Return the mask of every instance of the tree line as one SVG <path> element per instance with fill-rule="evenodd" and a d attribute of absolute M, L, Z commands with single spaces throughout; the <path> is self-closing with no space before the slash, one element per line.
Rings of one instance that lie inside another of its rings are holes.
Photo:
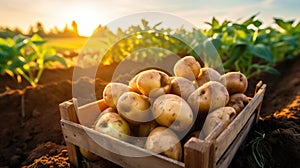
<path fill-rule="evenodd" d="M 25 33 L 19 28 L 10 28 L 2 26 L 0 26 L 0 37 L 2 38 L 13 37 L 20 34 L 28 36 L 32 36 L 33 34 L 37 34 L 42 37 L 66 37 L 80 37 L 79 33 L 78 32 L 78 26 L 76 22 L 76 21 L 73 20 L 70 27 L 67 23 L 65 26 L 62 30 L 58 29 L 58 27 L 56 26 L 48 31 L 46 31 L 42 22 L 38 22 L 34 25 L 29 27 L 29 31 L 26 33 Z"/>

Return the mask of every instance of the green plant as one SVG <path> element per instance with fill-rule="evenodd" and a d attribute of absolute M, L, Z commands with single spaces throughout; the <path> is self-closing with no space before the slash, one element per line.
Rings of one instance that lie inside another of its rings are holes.
<path fill-rule="evenodd" d="M 147 58 L 158 60 L 167 55 L 172 54 L 176 54 L 180 56 L 191 55 L 195 57 L 200 57 L 203 63 L 207 66 L 216 68 L 223 66 L 226 71 L 240 71 L 249 78 L 261 72 L 267 72 L 275 74 L 280 74 L 274 67 L 275 63 L 284 59 L 288 59 L 293 58 L 300 53 L 300 22 L 296 23 L 294 20 L 290 21 L 285 21 L 281 19 L 275 18 L 274 21 L 279 28 L 267 27 L 263 27 L 263 23 L 257 17 L 258 13 L 240 23 L 226 20 L 221 23 L 217 19 L 213 17 L 211 22 L 206 22 L 211 28 L 203 30 L 196 29 L 190 31 L 183 28 L 176 29 L 166 28 L 160 28 L 161 23 L 150 26 L 148 21 L 142 20 L 140 25 L 133 25 L 123 30 L 119 28 L 115 33 L 110 30 L 106 27 L 102 27 L 99 31 L 95 33 L 94 37 L 99 38 L 99 51 L 95 54 L 84 57 L 91 62 L 99 62 L 99 58 L 103 58 L 101 63 L 109 64 L 115 62 L 119 62 L 126 58 L 135 61 L 143 61 L 147 62 Z M 219 57 L 222 61 L 216 61 Z"/>
<path fill-rule="evenodd" d="M 67 65 L 64 59 L 56 54 L 56 50 L 50 48 L 44 47 L 45 40 L 43 40 L 39 35 L 34 35 L 30 38 L 18 35 L 13 38 L 9 38 L 5 39 L 0 38 L 0 74 L 7 74 L 13 77 L 16 76 L 19 83 L 21 81 L 22 77 L 29 82 L 32 86 L 36 86 L 40 79 L 45 68 L 51 66 L 53 62 L 58 62 L 67 67 Z"/>
<path fill-rule="evenodd" d="M 212 27 L 203 33 L 208 36 L 214 45 L 222 59 L 224 68 L 227 70 L 235 70 L 240 71 L 248 77 L 250 77 L 262 71 L 266 71 L 272 73 L 279 73 L 271 66 L 274 64 L 273 53 L 271 52 L 270 45 L 267 45 L 262 42 L 258 41 L 258 36 L 259 38 L 262 32 L 261 29 L 262 22 L 256 19 L 257 13 L 245 21 L 240 24 L 225 20 L 222 24 L 217 19 L 213 18 L 211 23 L 207 23 Z"/>
<path fill-rule="evenodd" d="M 180 28 L 173 30 L 170 28 L 160 28 L 161 22 L 151 26 L 147 20 L 141 20 L 141 25 L 132 25 L 125 29 L 124 30 L 120 28 L 114 33 L 106 27 L 102 27 L 94 33 L 93 37 L 89 40 L 91 43 L 93 38 L 97 38 L 100 46 L 96 58 L 94 54 L 88 57 L 98 60 L 94 62 L 97 62 L 102 58 L 102 63 L 106 64 L 110 64 L 114 62 L 119 62 L 126 58 L 135 61 L 146 61 L 149 59 L 157 61 L 167 55 L 172 54 L 176 54 L 180 56 L 184 56 L 187 55 L 193 51 L 193 46 L 195 46 L 197 41 L 201 40 L 204 36 L 201 31 L 188 31 L 183 28 Z M 185 43 L 193 41 L 193 45 L 190 46 Z M 85 56 L 85 60 L 89 60 L 89 58 Z"/>
<path fill-rule="evenodd" d="M 252 145 L 251 146 L 252 155 L 254 159 L 258 166 L 262 168 L 266 166 L 266 157 L 272 158 L 270 152 L 266 147 L 264 143 L 265 135 L 265 133 L 261 133 L 257 131 L 254 132 L 258 135 L 255 138 L 250 141 L 248 145 Z M 266 154 L 262 153 L 262 149 L 264 149 L 265 153 Z M 268 156 L 265 156 L 266 155 Z"/>

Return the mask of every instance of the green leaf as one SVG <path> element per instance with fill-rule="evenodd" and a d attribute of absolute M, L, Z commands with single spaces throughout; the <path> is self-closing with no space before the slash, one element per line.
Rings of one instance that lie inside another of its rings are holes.
<path fill-rule="evenodd" d="M 9 53 L 6 51 L 0 51 L 0 61 L 2 61 L 4 59 L 8 59 L 9 57 Z"/>
<path fill-rule="evenodd" d="M 211 41 L 214 46 L 216 50 L 219 50 L 221 46 L 221 39 L 217 38 L 213 38 L 212 40 L 211 38 Z"/>
<path fill-rule="evenodd" d="M 273 56 L 271 51 L 269 47 L 268 47 L 263 44 L 257 44 L 255 45 L 250 45 L 249 48 L 249 52 L 257 57 L 261 58 L 271 63 L 275 62 L 273 60 Z"/>
<path fill-rule="evenodd" d="M 246 39 L 248 39 L 246 38 L 250 35 L 246 33 L 246 32 L 241 30 L 237 30 L 236 33 L 237 34 L 239 38 Z"/>
<path fill-rule="evenodd" d="M 228 26 L 229 23 L 232 23 L 230 21 L 226 20 L 222 22 L 221 27 L 225 27 Z"/>
<path fill-rule="evenodd" d="M 13 39 L 16 43 L 17 44 L 23 42 L 25 42 L 23 41 L 27 39 L 28 38 L 22 35 L 16 35 L 18 36 L 14 36 Z"/>
<path fill-rule="evenodd" d="M 297 32 L 299 32 L 300 30 L 300 23 L 299 21 L 295 27 L 294 26 L 294 31 Z"/>
<path fill-rule="evenodd" d="M 1 56 L 6 56 L 7 59 L 12 59 L 17 56 L 15 51 L 14 48 L 15 47 L 11 47 L 6 45 L 0 45 L 0 52 L 2 49 L 2 54 L 5 54 Z"/>
<path fill-rule="evenodd" d="M 58 62 L 65 66 L 66 68 L 68 66 L 64 58 L 60 56 L 56 55 L 52 56 L 45 56 L 44 61 L 45 63 L 52 62 Z"/>
<path fill-rule="evenodd" d="M 276 69 L 268 65 L 265 65 L 253 64 L 252 67 L 258 69 L 262 70 L 262 71 L 277 75 L 280 75 L 280 72 Z"/>
<path fill-rule="evenodd" d="M 288 54 L 286 57 L 286 59 L 291 60 L 295 59 L 297 56 L 293 54 Z"/>
<path fill-rule="evenodd" d="M 154 29 L 155 29 L 163 23 L 161 22 L 160 22 L 156 24 L 151 28 Z"/>
<path fill-rule="evenodd" d="M 293 36 L 284 36 L 282 39 L 284 43 L 287 43 L 285 44 L 290 45 L 296 47 L 299 45 L 297 39 L 297 37 Z"/>
<path fill-rule="evenodd" d="M 288 32 L 291 28 L 292 26 L 292 24 L 288 22 L 283 21 L 283 20 L 278 18 L 274 18 L 276 24 L 283 29 Z"/>
<path fill-rule="evenodd" d="M 0 50 L 4 51 L 9 53 L 12 52 L 12 48 L 6 45 L 0 44 Z"/>
<path fill-rule="evenodd" d="M 56 50 L 52 48 L 48 48 L 43 50 L 45 50 L 45 51 L 44 55 L 47 56 L 51 56 L 56 55 Z"/>
<path fill-rule="evenodd" d="M 257 20 L 253 22 L 253 25 L 258 28 L 259 27 L 262 25 L 262 22 L 258 20 Z"/>
<path fill-rule="evenodd" d="M 45 43 L 46 41 L 41 37 L 37 34 L 34 34 L 31 38 L 31 42 L 32 42 L 37 45 L 41 45 Z"/>
<path fill-rule="evenodd" d="M 246 27 L 253 23 L 254 19 L 258 14 L 258 13 L 252 16 L 248 19 L 241 24 L 245 26 L 246 26 Z"/>
<path fill-rule="evenodd" d="M 240 57 L 245 52 L 247 48 L 247 45 L 245 44 L 239 44 L 235 45 L 232 49 L 230 54 L 230 58 L 224 62 L 223 66 L 225 67 L 223 68 L 226 68 L 234 64 L 234 62 L 236 62 Z"/>
<path fill-rule="evenodd" d="M 149 22 L 147 20 L 143 19 L 141 21 L 144 28 L 144 29 L 148 30 L 146 29 L 149 29 L 149 25 L 148 27 Z"/>
<path fill-rule="evenodd" d="M 222 63 L 219 55 L 215 47 L 215 46 L 212 41 L 214 41 L 210 38 L 203 42 L 203 55 L 204 53 L 203 61 L 205 65 L 205 66 L 209 67 L 216 68 L 223 65 L 222 64 Z"/>
<path fill-rule="evenodd" d="M 4 45 L 9 46 L 8 42 L 4 39 L 2 38 L 0 38 L 0 45 Z"/>
<path fill-rule="evenodd" d="M 14 72 L 15 72 L 16 68 L 23 68 L 23 65 L 27 64 L 26 63 L 25 59 L 23 57 L 19 56 L 20 57 L 16 57 L 12 60 L 12 64 L 9 65 L 8 68 L 9 69 Z"/>
<path fill-rule="evenodd" d="M 220 27 L 219 21 L 214 17 L 213 16 L 212 23 L 212 27 L 215 29 Z"/>
<path fill-rule="evenodd" d="M 213 26 L 212 23 L 208 22 L 203 22 L 206 24 L 211 26 L 212 27 Z"/>

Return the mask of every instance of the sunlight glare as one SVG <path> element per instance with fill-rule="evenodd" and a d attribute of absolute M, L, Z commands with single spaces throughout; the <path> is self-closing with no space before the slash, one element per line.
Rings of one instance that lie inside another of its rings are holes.
<path fill-rule="evenodd" d="M 70 20 L 75 20 L 78 26 L 78 31 L 79 35 L 84 36 L 91 36 L 93 32 L 98 26 L 99 25 L 101 20 L 99 20 L 100 15 L 97 11 L 97 14 L 92 8 L 81 6 L 82 7 L 73 8 L 70 13 L 71 15 L 69 16 Z"/>

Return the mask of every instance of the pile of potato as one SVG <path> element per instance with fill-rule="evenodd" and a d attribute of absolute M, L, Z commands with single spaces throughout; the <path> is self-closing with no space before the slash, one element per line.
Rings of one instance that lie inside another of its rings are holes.
<path fill-rule="evenodd" d="M 177 61 L 174 67 L 174 72 L 175 76 L 171 76 L 161 70 L 151 69 L 145 70 L 137 74 L 126 84 L 113 82 L 108 84 L 103 91 L 103 99 L 108 108 L 101 112 L 94 125 L 94 130 L 128 142 L 176 160 L 182 160 L 182 146 L 185 142 L 182 140 L 197 134 L 199 138 L 205 138 L 221 121 L 227 126 L 244 107 L 248 101 L 248 97 L 244 94 L 248 85 L 247 79 L 241 72 L 230 72 L 222 75 L 217 71 L 208 67 L 201 67 L 198 61 L 193 56 L 186 56 Z M 180 134 L 185 133 L 184 137 Z"/>

